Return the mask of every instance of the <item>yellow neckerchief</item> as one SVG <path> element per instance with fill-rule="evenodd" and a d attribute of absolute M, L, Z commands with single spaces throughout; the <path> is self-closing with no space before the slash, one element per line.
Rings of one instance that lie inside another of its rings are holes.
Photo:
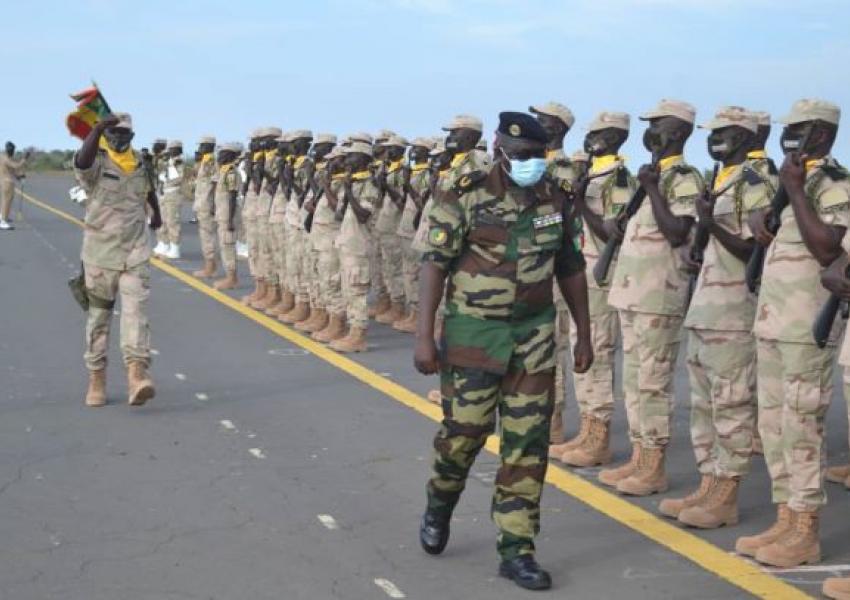
<path fill-rule="evenodd" d="M 220 172 L 220 177 L 223 177 L 227 175 L 234 166 L 235 163 L 227 163 L 220 166 L 219 174 Z"/>
<path fill-rule="evenodd" d="M 383 160 L 373 160 L 371 164 L 373 166 L 377 168 L 380 168 L 382 165 L 383 167 L 384 162 Z"/>
<path fill-rule="evenodd" d="M 259 161 L 264 155 L 264 151 L 255 151 L 252 156 L 252 160 L 255 162 Z"/>
<path fill-rule="evenodd" d="M 445 176 L 448 172 L 450 169 L 450 167 L 448 167 L 438 171 L 438 176 L 441 177 Z"/>
<path fill-rule="evenodd" d="M 805 169 L 807 173 L 816 167 L 824 164 L 826 156 L 821 158 L 806 160 L 805 165 Z"/>
<path fill-rule="evenodd" d="M 767 158 L 766 150 L 762 149 L 763 150 L 756 150 L 748 152 L 747 158 L 753 160 L 763 159 Z"/>
<path fill-rule="evenodd" d="M 210 162 L 214 159 L 214 154 L 212 153 L 206 153 L 201 156 L 201 164 L 206 164 Z"/>
<path fill-rule="evenodd" d="M 661 171 L 664 171 L 678 163 L 683 162 L 683 155 L 680 154 L 667 157 L 659 160 L 658 164 Z"/>
<path fill-rule="evenodd" d="M 387 167 L 387 174 L 392 173 L 400 169 L 403 163 L 403 159 L 399 159 L 399 160 L 392 162 L 389 163 Z"/>
<path fill-rule="evenodd" d="M 277 155 L 277 150 L 275 149 L 271 149 L 273 150 L 268 150 L 264 151 L 265 161 L 265 162 L 269 164 L 273 162 Z"/>
<path fill-rule="evenodd" d="M 99 143 L 99 147 L 105 150 L 109 158 L 126 174 L 133 172 L 137 166 L 137 162 L 136 157 L 131 147 L 128 147 L 124 152 L 118 152 L 111 148 L 103 136 L 101 136 Z"/>
<path fill-rule="evenodd" d="M 621 156 L 614 154 L 592 157 L 591 172 L 598 173 L 604 171 L 618 162 L 623 161 Z"/>
<path fill-rule="evenodd" d="M 719 169 L 714 183 L 714 189 L 711 191 L 716 191 L 722 188 L 724 183 L 731 177 L 733 173 L 740 165 L 732 165 L 723 167 Z"/>
<path fill-rule="evenodd" d="M 367 179 L 372 176 L 370 170 L 364 170 L 352 174 L 351 179 L 357 181 L 362 181 Z"/>
<path fill-rule="evenodd" d="M 345 178 L 346 174 L 344 172 L 340 173 L 332 174 L 331 179 L 334 180 L 340 180 Z"/>
<path fill-rule="evenodd" d="M 450 164 L 450 168 L 454 168 L 458 166 L 465 160 L 468 155 L 468 152 L 461 152 L 463 153 L 458 153 L 454 155 Z"/>
<path fill-rule="evenodd" d="M 306 155 L 302 155 L 294 158 L 293 168 L 295 169 L 299 169 L 304 163 L 306 161 L 307 157 Z"/>
<path fill-rule="evenodd" d="M 414 163 L 411 167 L 411 172 L 414 173 L 418 173 L 428 168 L 429 166 L 427 160 L 426 162 L 416 163 Z"/>

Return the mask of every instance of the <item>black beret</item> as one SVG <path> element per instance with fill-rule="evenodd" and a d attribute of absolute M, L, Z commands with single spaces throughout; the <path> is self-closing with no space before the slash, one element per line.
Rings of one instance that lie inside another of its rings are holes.
<path fill-rule="evenodd" d="M 545 145 L 548 141 L 548 137 L 545 131 L 535 117 L 526 113 L 507 111 L 499 114 L 499 126 L 497 131 L 500 135 L 510 139 L 536 141 Z"/>

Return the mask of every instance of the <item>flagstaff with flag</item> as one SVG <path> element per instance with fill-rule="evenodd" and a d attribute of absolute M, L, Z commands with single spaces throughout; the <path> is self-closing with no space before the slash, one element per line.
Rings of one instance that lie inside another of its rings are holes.
<path fill-rule="evenodd" d="M 66 125 L 70 134 L 75 137 L 84 140 L 97 122 L 101 120 L 112 112 L 106 100 L 96 84 L 93 81 L 91 87 L 69 96 L 77 103 L 77 108 L 66 117 Z"/>

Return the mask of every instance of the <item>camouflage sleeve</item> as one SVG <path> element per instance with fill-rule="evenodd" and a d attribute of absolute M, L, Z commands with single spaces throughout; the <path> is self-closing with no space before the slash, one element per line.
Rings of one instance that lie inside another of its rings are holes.
<path fill-rule="evenodd" d="M 103 166 L 103 159 L 101 154 L 99 151 L 92 165 L 87 169 L 80 169 L 75 166 L 74 170 L 78 181 L 79 181 L 86 192 L 90 193 L 99 179 Z M 76 155 L 75 153 L 73 164 L 76 165 Z"/>
<path fill-rule="evenodd" d="M 696 218 L 696 199 L 702 191 L 704 186 L 702 181 L 696 174 L 690 173 L 681 175 L 677 175 L 672 185 L 668 194 L 668 198 L 671 212 L 676 216 L 680 217 L 685 216 Z"/>
<path fill-rule="evenodd" d="M 468 229 L 468 220 L 460 200 L 455 199 L 439 202 L 434 204 L 428 214 L 426 247 L 423 260 L 431 262 L 443 270 L 447 269 L 452 261 L 460 255 Z"/>
<path fill-rule="evenodd" d="M 557 278 L 567 277 L 579 272 L 583 272 L 586 267 L 586 262 L 578 243 L 576 243 L 576 229 L 574 224 L 565 220 L 564 223 L 564 242 L 555 257 L 554 273 Z"/>
<path fill-rule="evenodd" d="M 847 228 L 850 224 L 850 184 L 845 180 L 835 182 L 829 181 L 819 193 L 817 198 L 818 214 L 822 221 L 829 225 Z"/>
<path fill-rule="evenodd" d="M 380 200 L 381 194 L 371 179 L 366 179 L 357 196 L 357 201 L 363 209 L 372 212 L 374 212 L 376 205 Z"/>
<path fill-rule="evenodd" d="M 766 183 L 751 185 L 746 184 L 742 192 L 740 221 L 741 227 L 741 237 L 744 239 L 751 239 L 753 235 L 748 223 L 750 213 L 769 206 L 772 199 L 772 191 Z"/>

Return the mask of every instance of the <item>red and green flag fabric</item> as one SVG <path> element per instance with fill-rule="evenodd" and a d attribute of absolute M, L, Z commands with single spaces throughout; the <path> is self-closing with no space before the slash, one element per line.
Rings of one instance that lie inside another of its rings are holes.
<path fill-rule="evenodd" d="M 100 120 L 111 113 L 111 109 L 100 91 L 95 84 L 91 87 L 70 96 L 77 104 L 77 108 L 66 117 L 66 125 L 71 135 L 80 139 L 85 139 L 95 124 Z"/>

